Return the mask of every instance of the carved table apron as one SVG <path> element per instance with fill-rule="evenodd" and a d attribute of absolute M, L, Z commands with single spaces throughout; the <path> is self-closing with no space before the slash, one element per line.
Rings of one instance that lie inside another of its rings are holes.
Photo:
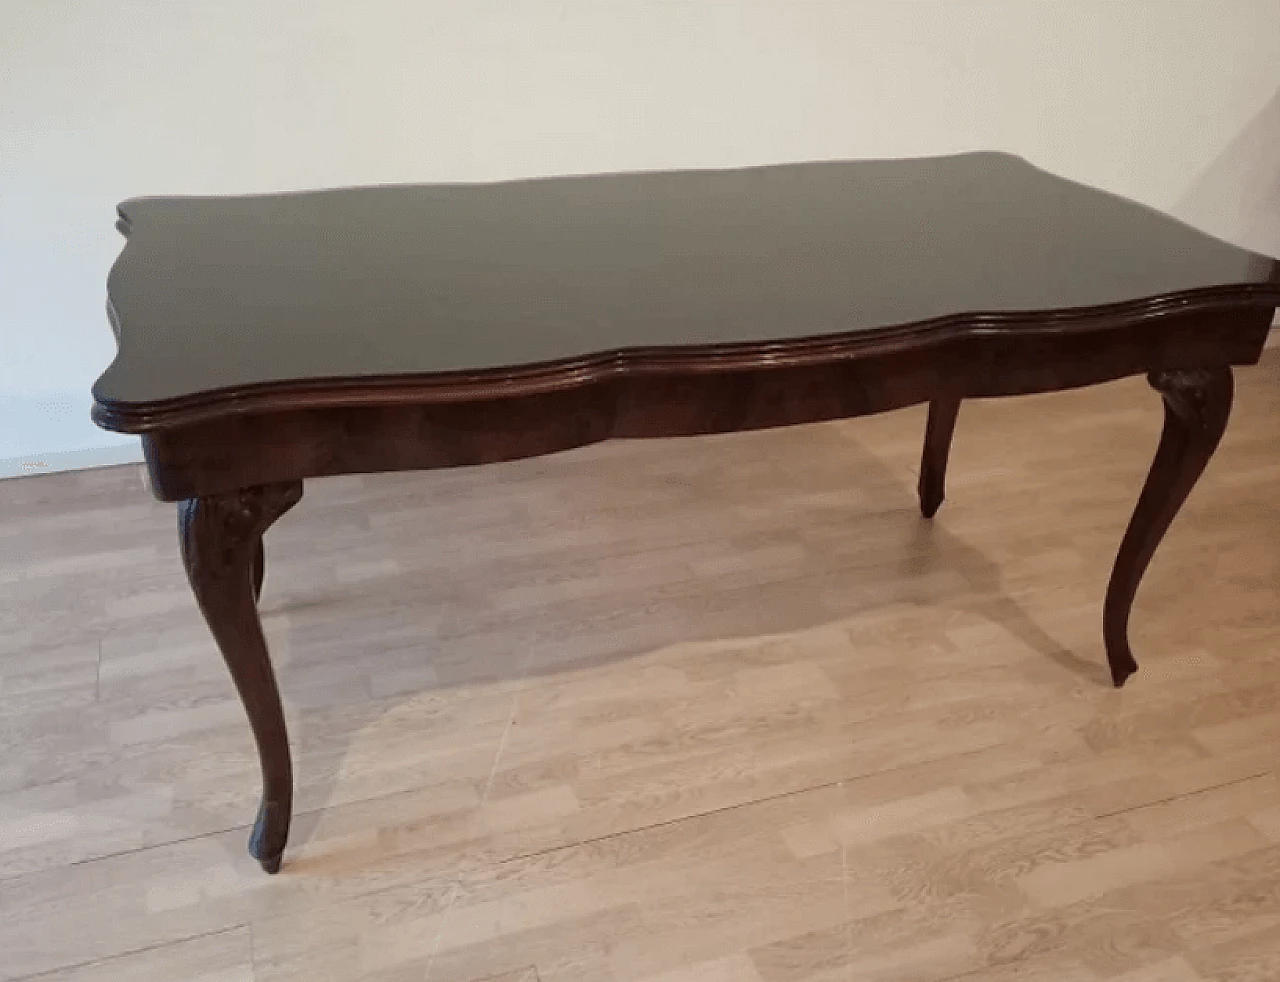
<path fill-rule="evenodd" d="M 178 504 L 181 551 L 190 583 L 247 711 L 262 763 L 264 793 L 248 848 L 268 872 L 278 871 L 290 824 L 293 782 L 285 720 L 256 605 L 264 574 L 263 534 L 302 497 L 303 479 L 335 474 L 472 465 L 544 454 L 611 438 L 681 436 L 798 424 L 930 404 L 919 483 L 920 508 L 931 518 L 943 501 L 947 457 L 961 400 L 1066 389 L 1144 373 L 1165 402 L 1164 433 L 1115 563 L 1102 612 L 1106 656 L 1117 687 L 1137 669 L 1126 635 L 1131 604 L 1152 554 L 1220 441 L 1232 403 L 1232 366 L 1257 362 L 1280 294 L 1276 262 L 1220 242 L 1140 205 L 1052 176 L 1008 154 L 980 153 L 918 160 L 840 162 L 743 169 L 560 178 L 487 185 L 420 185 L 242 197 L 137 199 L 121 204 L 119 227 L 129 239 L 108 280 L 108 309 L 120 351 L 94 388 L 96 422 L 109 429 L 140 434 L 155 495 Z"/>

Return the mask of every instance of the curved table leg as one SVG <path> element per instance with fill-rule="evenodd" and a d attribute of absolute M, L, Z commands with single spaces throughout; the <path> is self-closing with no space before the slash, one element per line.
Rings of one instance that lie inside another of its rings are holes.
<path fill-rule="evenodd" d="M 254 487 L 185 501 L 179 504 L 179 530 L 182 555 L 188 578 L 201 610 L 220 649 L 247 712 L 258 749 L 263 777 L 263 795 L 249 843 L 249 851 L 269 874 L 278 871 L 289 828 L 292 804 L 292 778 L 291 761 L 283 712 L 256 605 L 255 580 L 261 565 L 261 536 L 272 523 L 302 497 L 301 481 Z"/>
<path fill-rule="evenodd" d="M 1128 621 L 1136 590 L 1154 552 L 1217 447 L 1228 421 L 1233 395 L 1233 378 L 1229 366 L 1215 369 L 1159 371 L 1150 373 L 1147 380 L 1165 399 L 1165 424 L 1156 456 L 1123 539 L 1110 580 L 1104 606 L 1104 640 L 1113 683 L 1119 688 L 1138 668 L 1128 643 Z"/>
<path fill-rule="evenodd" d="M 925 517 L 932 518 L 945 499 L 945 476 L 952 438 L 961 399 L 948 397 L 933 400 L 930 404 L 918 486 L 921 511 Z"/>

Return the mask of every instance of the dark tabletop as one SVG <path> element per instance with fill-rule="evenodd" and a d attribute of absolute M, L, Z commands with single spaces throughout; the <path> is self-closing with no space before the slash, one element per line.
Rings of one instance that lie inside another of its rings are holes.
<path fill-rule="evenodd" d="M 877 329 L 961 313 L 1056 310 L 1109 304 L 1215 286 L 1271 282 L 1274 261 L 1226 244 L 1142 205 L 1050 175 L 1011 155 L 977 153 L 915 160 L 812 163 L 735 170 L 599 175 L 480 185 L 391 186 L 258 196 L 143 198 L 119 206 L 130 239 L 107 280 L 120 353 L 93 388 L 99 403 L 141 404 L 202 392 L 283 380 L 448 372 L 550 362 L 615 349 L 756 342 Z"/>

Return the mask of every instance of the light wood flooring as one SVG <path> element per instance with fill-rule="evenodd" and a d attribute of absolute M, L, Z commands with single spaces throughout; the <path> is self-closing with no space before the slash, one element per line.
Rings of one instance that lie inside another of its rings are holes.
<path fill-rule="evenodd" d="M 248 726 L 179 569 L 172 506 L 154 502 L 135 466 L 0 482 L 0 979 L 370 982 L 809 982 L 964 979 L 973 982 L 1240 982 L 1280 977 L 1280 356 L 1270 351 L 1261 368 L 1241 370 L 1235 414 L 1223 446 L 1165 543 L 1138 599 L 1132 636 L 1142 671 L 1120 692 L 1105 684 L 1099 615 L 1107 572 L 1158 437 L 1161 402 L 1141 380 L 1048 396 L 963 405 L 947 501 L 934 524 L 919 518 L 913 488 L 925 411 L 728 437 L 612 444 L 492 468 L 318 480 L 270 534 L 264 608 L 295 746 L 299 809 L 283 873 L 269 878 L 243 851 L 259 783 Z"/>

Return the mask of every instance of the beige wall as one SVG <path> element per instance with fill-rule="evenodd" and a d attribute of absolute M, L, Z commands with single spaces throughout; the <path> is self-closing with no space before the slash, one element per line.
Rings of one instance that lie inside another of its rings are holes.
<path fill-rule="evenodd" d="M 600 170 L 733 165 L 817 158 L 910 155 L 978 148 L 1010 149 L 1060 173 L 1138 198 L 1243 244 L 1280 253 L 1280 0 L 559 0 L 402 0 L 0 0 L 0 427 L 0 458 L 110 444 L 87 420 L 88 386 L 113 353 L 102 310 L 104 276 L 120 245 L 111 226 L 115 201 L 142 193 L 245 191 L 384 181 L 477 180 Z"/>

